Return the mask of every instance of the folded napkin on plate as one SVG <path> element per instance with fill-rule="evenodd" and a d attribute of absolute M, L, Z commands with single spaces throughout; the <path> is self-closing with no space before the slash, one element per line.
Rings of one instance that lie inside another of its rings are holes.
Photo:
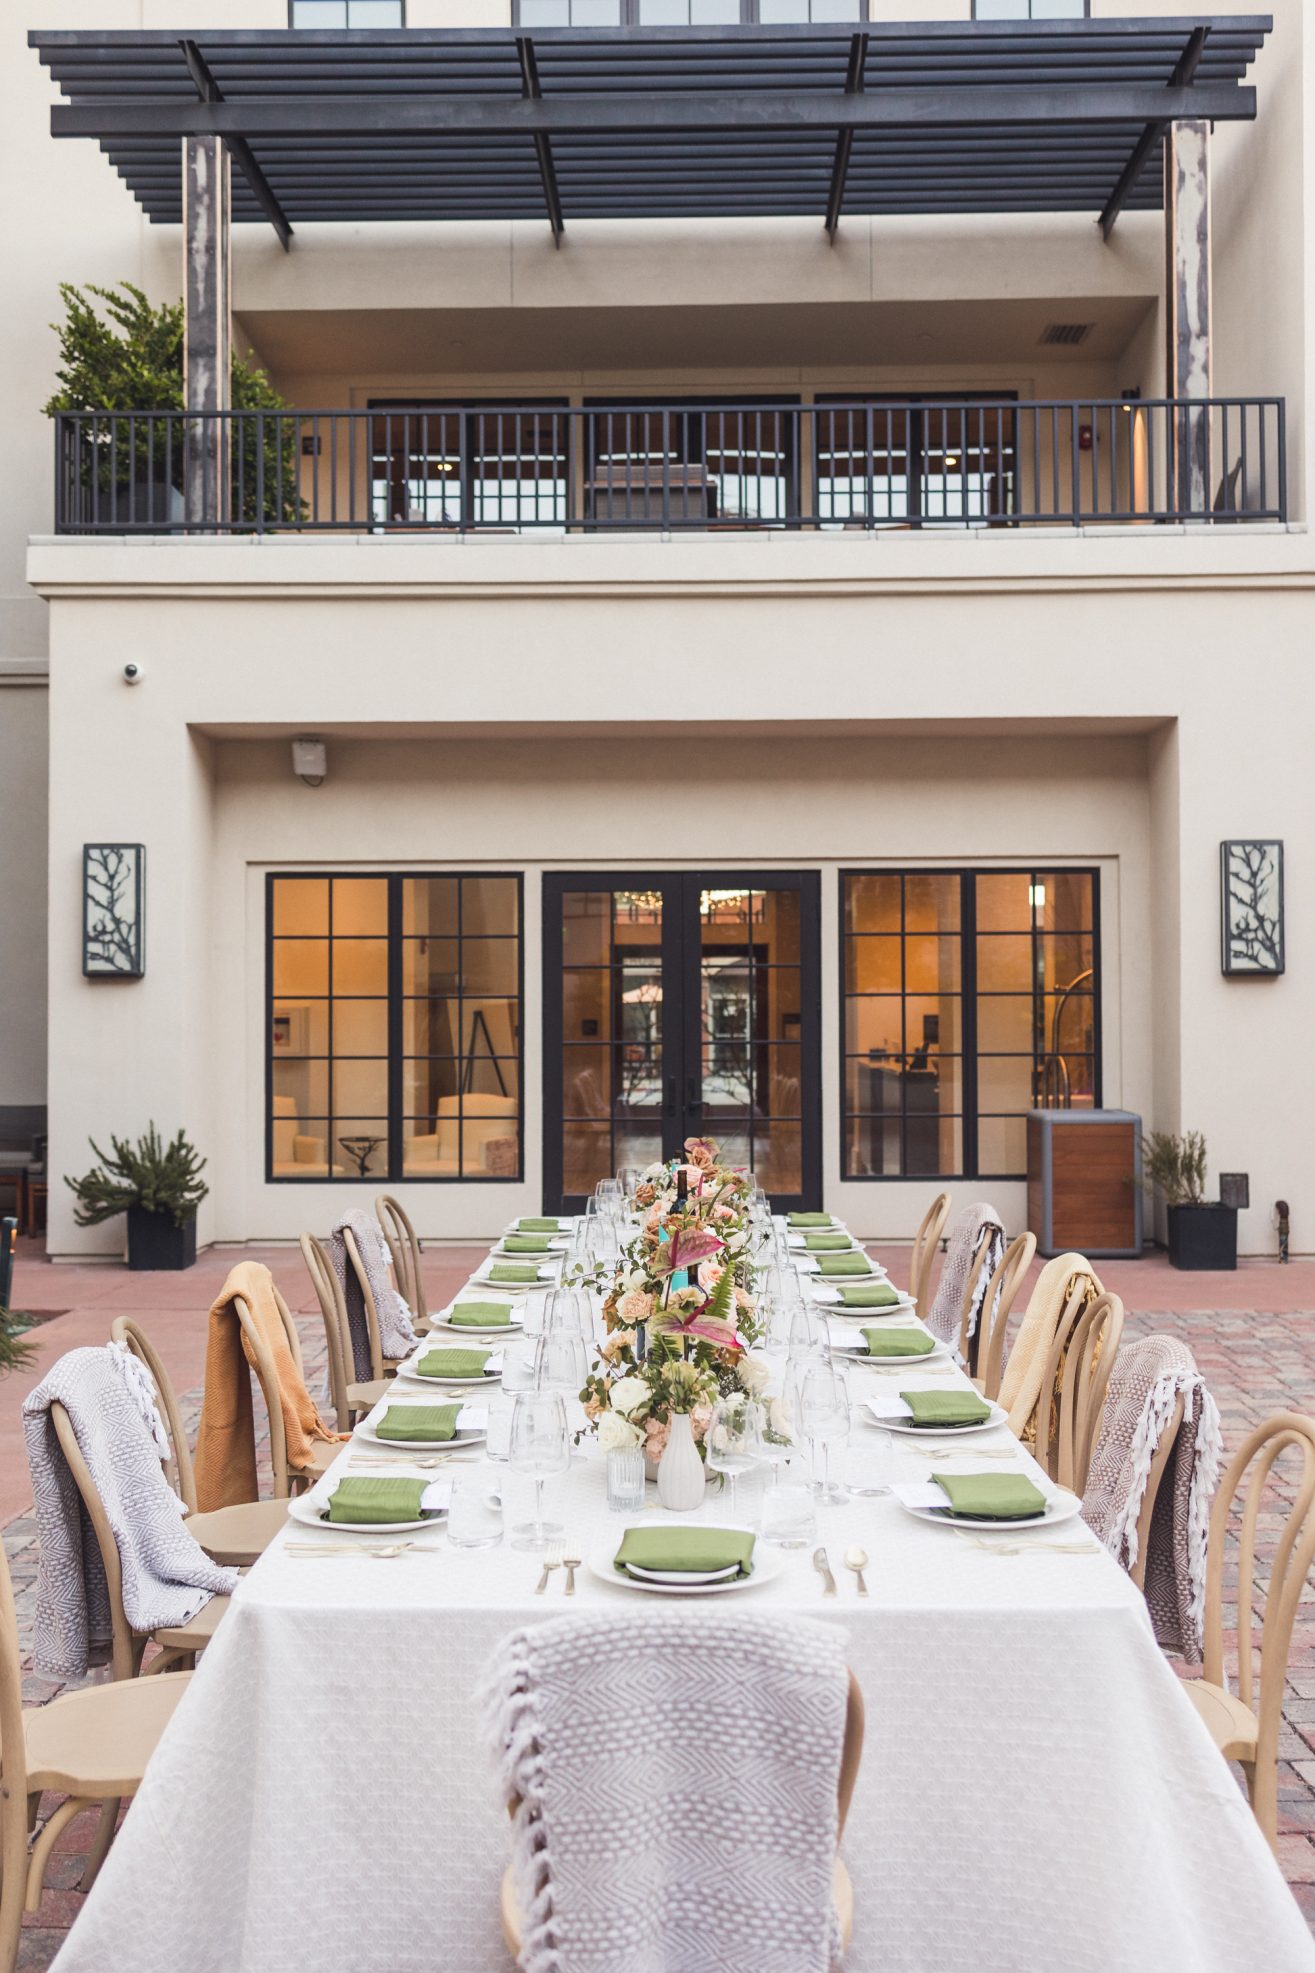
<path fill-rule="evenodd" d="M 344 1477 L 335 1487 L 324 1518 L 331 1522 L 388 1523 L 417 1521 L 422 1518 L 421 1501 L 429 1483 L 423 1479 L 372 1477 Z"/>
<path fill-rule="evenodd" d="M 452 1439 L 462 1407 L 459 1402 L 440 1406 L 390 1404 L 374 1427 L 376 1437 L 411 1442 L 444 1443 Z"/>
<path fill-rule="evenodd" d="M 831 1228 L 834 1224 L 833 1216 L 825 1212 L 803 1211 L 791 1211 L 787 1217 L 787 1223 L 790 1229 L 797 1230 L 812 1228 Z"/>
<path fill-rule="evenodd" d="M 752 1574 L 755 1535 L 745 1530 L 686 1526 L 664 1527 L 629 1528 L 614 1558 L 614 1567 L 624 1574 L 632 1565 L 650 1570 L 677 1573 L 708 1573 L 736 1565 L 741 1578 Z"/>
<path fill-rule="evenodd" d="M 898 1291 L 887 1281 L 863 1281 L 840 1284 L 837 1290 L 841 1306 L 846 1308 L 867 1310 L 898 1305 L 901 1299 Z"/>
<path fill-rule="evenodd" d="M 1036 1516 L 1044 1511 L 1047 1497 L 1022 1473 L 938 1474 L 933 1475 L 934 1482 L 948 1497 L 950 1514 L 977 1519 L 1015 1520 Z"/>
<path fill-rule="evenodd" d="M 538 1267 L 521 1263 L 501 1262 L 494 1262 L 489 1271 L 489 1280 L 494 1284 L 511 1285 L 536 1284 L 540 1278 Z"/>
<path fill-rule="evenodd" d="M 483 1375 L 491 1352 L 482 1349 L 457 1347 L 431 1349 L 414 1364 L 415 1375 L 438 1379 L 451 1378 L 475 1378 Z"/>
<path fill-rule="evenodd" d="M 521 1234 L 558 1234 L 561 1230 L 561 1224 L 557 1218 L 541 1217 L 520 1217 L 517 1223 L 517 1231 Z"/>
<path fill-rule="evenodd" d="M 537 1255 L 547 1255 L 552 1251 L 548 1236 L 541 1234 L 525 1234 L 518 1233 L 505 1235 L 501 1243 L 505 1251 L 516 1254 Z"/>
<path fill-rule="evenodd" d="M 922 1329 L 865 1327 L 860 1331 L 866 1342 L 866 1351 L 858 1353 L 876 1357 L 921 1357 L 931 1354 L 935 1348 L 935 1339 Z"/>
<path fill-rule="evenodd" d="M 445 1319 L 450 1325 L 460 1327 L 466 1326 L 481 1329 L 505 1326 L 510 1323 L 511 1313 L 508 1304 L 499 1302 L 473 1301 L 456 1303 Z"/>
<path fill-rule="evenodd" d="M 804 1239 L 805 1250 L 810 1253 L 853 1251 L 853 1242 L 850 1235 L 840 1232 L 807 1232 Z"/>
<path fill-rule="evenodd" d="M 817 1269 L 823 1276 L 862 1275 L 871 1275 L 874 1271 L 872 1262 L 865 1253 L 853 1249 L 840 1253 L 824 1253 L 817 1257 Z"/>
<path fill-rule="evenodd" d="M 943 1428 L 956 1428 L 985 1422 L 991 1415 L 991 1406 L 973 1391 L 960 1389 L 928 1390 L 899 1391 L 899 1397 L 908 1407 L 914 1427 Z"/>

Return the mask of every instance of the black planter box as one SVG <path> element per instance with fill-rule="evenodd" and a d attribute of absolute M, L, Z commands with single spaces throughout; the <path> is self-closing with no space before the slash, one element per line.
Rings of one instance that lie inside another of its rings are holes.
<path fill-rule="evenodd" d="M 1237 1208 L 1211 1203 L 1166 1208 L 1170 1265 L 1184 1271 L 1235 1271 L 1237 1266 Z"/>
<path fill-rule="evenodd" d="M 128 1209 L 128 1266 L 131 1271 L 182 1271 L 194 1265 L 196 1258 L 196 1219 L 194 1213 L 181 1227 L 176 1225 L 171 1214 L 148 1211 L 138 1206 Z"/>

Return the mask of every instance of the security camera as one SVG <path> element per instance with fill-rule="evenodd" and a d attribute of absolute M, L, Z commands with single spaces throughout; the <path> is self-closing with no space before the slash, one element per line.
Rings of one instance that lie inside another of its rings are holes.
<path fill-rule="evenodd" d="M 122 675 L 126 684 L 134 686 L 140 683 L 144 675 L 144 668 L 136 662 L 130 662 L 124 665 Z"/>

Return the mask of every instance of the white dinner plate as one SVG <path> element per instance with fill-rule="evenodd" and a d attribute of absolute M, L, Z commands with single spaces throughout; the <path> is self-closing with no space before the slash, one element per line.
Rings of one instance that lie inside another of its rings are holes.
<path fill-rule="evenodd" d="M 829 1237 L 844 1234 L 849 1242 L 849 1247 L 829 1247 L 823 1251 L 830 1253 L 843 1253 L 847 1251 L 861 1250 L 861 1243 L 850 1234 L 846 1228 L 836 1226 L 829 1229 L 811 1229 L 815 1233 L 820 1233 Z M 807 1247 L 807 1235 L 802 1232 L 787 1232 L 787 1244 L 791 1252 L 807 1258 L 817 1258 L 817 1253 Z"/>
<path fill-rule="evenodd" d="M 478 1421 L 462 1427 L 460 1412 L 453 1438 L 448 1441 L 407 1441 L 390 1438 L 380 1438 L 375 1428 L 377 1422 L 394 1403 L 411 1401 L 406 1394 L 382 1398 L 371 1412 L 354 1427 L 353 1438 L 379 1446 L 387 1451 L 415 1452 L 430 1456 L 483 1445 L 487 1438 L 487 1406 L 465 1406 L 464 1410 L 472 1412 Z M 435 1401 L 442 1402 L 441 1394 L 434 1393 Z"/>
<path fill-rule="evenodd" d="M 950 1515 L 947 1510 L 912 1505 L 900 1498 L 898 1491 L 891 1489 L 905 1512 L 922 1521 L 951 1528 L 989 1532 L 1004 1535 L 1060 1525 L 1072 1519 L 1080 1513 L 1082 1502 L 1077 1496 L 1064 1490 L 1057 1490 L 1048 1496 L 1043 1514 L 1031 1519 L 987 1519 Z"/>
<path fill-rule="evenodd" d="M 467 1284 L 491 1287 L 503 1294 L 513 1297 L 521 1296 L 537 1285 L 557 1285 L 559 1280 L 560 1260 L 539 1263 L 537 1267 L 537 1282 L 512 1283 L 493 1279 L 490 1271 L 494 1263 L 491 1256 L 483 1262 Z M 532 1264 L 534 1257 L 512 1256 L 500 1256 L 501 1261 L 524 1265 Z"/>
<path fill-rule="evenodd" d="M 524 1320 L 523 1308 L 506 1297 L 488 1297 L 470 1298 L 495 1300 L 507 1308 L 509 1320 L 506 1324 L 472 1325 L 468 1323 L 456 1324 L 449 1320 L 452 1309 L 459 1304 L 461 1297 L 440 1314 L 430 1318 L 431 1328 L 455 1335 L 469 1335 L 482 1338 L 491 1335 L 499 1335 L 509 1329 L 518 1331 L 522 1328 Z"/>
<path fill-rule="evenodd" d="M 542 1236 L 550 1239 L 569 1238 L 576 1224 L 575 1216 L 558 1216 L 556 1234 L 546 1234 Z M 503 1237 L 519 1235 L 522 1231 L 514 1220 L 504 1228 Z"/>
<path fill-rule="evenodd" d="M 832 1286 L 836 1280 L 859 1281 L 881 1280 L 887 1277 L 884 1267 L 868 1258 L 868 1270 L 863 1273 L 848 1273 L 842 1276 L 824 1275 L 819 1265 L 819 1257 L 803 1253 L 791 1253 L 792 1262 L 798 1272 L 812 1280 L 815 1286 L 822 1281 Z M 850 1252 L 863 1251 L 855 1246 Z"/>
<path fill-rule="evenodd" d="M 858 1346 L 863 1339 L 856 1334 L 851 1341 L 847 1335 L 840 1337 L 828 1337 L 829 1346 L 842 1355 L 846 1363 L 879 1368 L 888 1371 L 899 1368 L 913 1374 L 919 1366 L 950 1356 L 949 1346 L 938 1338 L 931 1338 L 933 1346 L 926 1354 L 906 1357 L 888 1356 L 872 1356 Z"/>
<path fill-rule="evenodd" d="M 461 1377 L 449 1375 L 437 1376 L 421 1375 L 409 1369 L 407 1365 L 399 1365 L 393 1380 L 395 1384 L 405 1383 L 408 1389 L 416 1388 L 435 1392 L 450 1386 L 463 1388 L 476 1387 L 490 1388 L 500 1384 L 502 1375 L 501 1368 L 490 1374 L 484 1374 L 474 1377 Z"/>
<path fill-rule="evenodd" d="M 879 1321 L 891 1316 L 906 1316 L 916 1312 L 916 1302 L 911 1296 L 900 1294 L 897 1300 L 871 1309 L 848 1307 L 842 1304 L 832 1283 L 815 1280 L 811 1283 L 813 1299 L 820 1307 L 847 1320 Z"/>
<path fill-rule="evenodd" d="M 490 1249 L 490 1259 L 523 1264 L 564 1256 L 570 1245 L 569 1236 L 529 1236 L 548 1238 L 548 1256 L 531 1252 L 508 1249 L 501 1240 Z"/>
<path fill-rule="evenodd" d="M 869 1422 L 880 1429 L 899 1433 L 923 1440 L 962 1439 L 977 1433 L 995 1430 L 1007 1423 L 1008 1413 L 997 1404 L 992 1402 L 990 1418 L 980 1423 L 966 1426 L 949 1426 L 935 1427 L 915 1426 L 910 1419 L 902 1419 L 880 1416 L 874 1408 L 875 1399 L 865 1399 L 864 1404 Z M 927 1359 L 911 1359 L 910 1370 L 914 1370 L 917 1363 Z"/>
<path fill-rule="evenodd" d="M 440 1525 L 446 1518 L 448 1510 L 446 1504 L 420 1519 L 410 1521 L 357 1523 L 328 1521 L 323 1511 L 327 1508 L 328 1492 L 320 1493 L 318 1487 L 289 1501 L 289 1517 L 303 1524 L 335 1534 L 360 1532 L 384 1543 L 400 1532 L 410 1532 Z M 431 1482 L 433 1475 L 401 1475 L 401 1477 L 424 1477 Z"/>
<path fill-rule="evenodd" d="M 773 1579 L 780 1574 L 784 1565 L 782 1555 L 759 1538 L 755 1545 L 753 1573 L 747 1578 L 739 1577 L 674 1581 L 651 1576 L 639 1577 L 617 1571 L 614 1566 L 615 1555 L 627 1530 L 623 1524 L 604 1541 L 597 1544 L 586 1557 L 586 1567 L 597 1580 L 644 1593 L 675 1595 L 704 1595 L 747 1590 L 759 1582 Z M 655 1522 L 647 1521 L 635 1525 L 654 1526 Z M 689 1523 L 699 1527 L 708 1523 Z"/>

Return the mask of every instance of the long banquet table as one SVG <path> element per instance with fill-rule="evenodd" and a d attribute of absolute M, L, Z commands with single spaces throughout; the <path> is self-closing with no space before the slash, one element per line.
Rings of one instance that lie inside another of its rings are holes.
<path fill-rule="evenodd" d="M 1304 1921 L 1236 1785 L 1154 1643 L 1141 1595 L 1102 1549 L 1061 1554 L 1048 1541 L 1082 1538 L 1081 1523 L 980 1548 L 957 1531 L 916 1521 L 888 1496 L 824 1505 L 818 1519 L 840 1592 L 827 1598 L 807 1550 L 786 1552 L 783 1574 L 739 1591 L 738 1609 L 806 1614 L 842 1625 L 868 1710 L 865 1752 L 843 1848 L 856 1888 L 856 1924 L 847 1973 L 1014 1973 L 1028 1965 L 1064 1972 L 1311 1973 L 1315 1952 Z M 538 1558 L 512 1549 L 458 1550 L 433 1530 L 405 1558 L 291 1556 L 284 1533 L 244 1580 L 159 1748 L 102 1874 L 56 1963 L 57 1973 L 283 1973 L 328 1964 L 353 1973 L 494 1973 L 508 1965 L 496 1914 L 508 1832 L 473 1696 L 494 1644 L 512 1626 L 569 1613 L 652 1609 L 638 1592 L 580 1573 L 570 1602 L 559 1570 L 537 1597 Z M 584 1555 L 623 1525 L 606 1511 L 602 1459 L 593 1451 L 550 1487 L 549 1502 Z M 870 1598 L 862 1602 L 841 1558 L 853 1542 L 868 1549 Z M 927 1478 L 934 1467 L 907 1448 L 896 1477 Z M 503 1468 L 510 1525 L 529 1489 Z M 727 1665 L 725 1731 L 736 1732 L 736 1667 Z M 671 1598 L 671 1610 L 697 1614 L 703 1603 Z M 1004 1427 L 976 1443 L 1012 1446 Z M 644 1691 L 635 1690 L 638 1735 L 644 1732 Z"/>

